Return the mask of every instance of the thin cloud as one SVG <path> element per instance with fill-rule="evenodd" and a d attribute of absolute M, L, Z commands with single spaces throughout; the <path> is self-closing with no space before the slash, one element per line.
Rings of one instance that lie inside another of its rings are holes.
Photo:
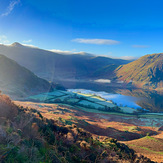
<path fill-rule="evenodd" d="M 34 48 L 39 48 L 37 46 L 30 44 L 21 44 L 24 46 Z"/>
<path fill-rule="evenodd" d="M 119 57 L 119 59 L 130 60 L 134 60 L 138 59 L 138 57 L 130 56 L 121 56 L 123 57 Z"/>
<path fill-rule="evenodd" d="M 6 12 L 2 13 L 1 16 L 8 16 L 12 11 L 15 7 L 16 5 L 20 3 L 20 0 L 13 0 L 13 2 L 12 0 L 6 10 Z"/>
<path fill-rule="evenodd" d="M 108 58 L 117 59 L 130 60 L 134 60 L 138 59 L 138 57 L 130 56 L 124 56 L 118 57 L 111 55 L 105 54 L 107 55 L 96 55 L 98 56 L 107 57 Z"/>
<path fill-rule="evenodd" d="M 116 57 L 117 56 L 109 55 L 113 53 L 109 52 L 108 54 L 101 54 L 99 55 L 97 54 L 97 56 L 101 56 L 102 57 L 112 58 L 112 59 L 135 60 L 138 59 L 138 57 L 134 57 L 134 56 L 120 56 L 120 57 Z M 110 53 L 110 54 L 109 54 Z"/>
<path fill-rule="evenodd" d="M 74 49 L 71 51 L 67 51 L 56 49 L 53 49 L 49 50 L 49 51 L 57 53 L 66 55 L 77 54 L 81 55 L 94 56 L 93 54 L 84 52 L 82 51 L 77 52 L 76 49 Z"/>
<path fill-rule="evenodd" d="M 50 49 L 52 50 L 48 50 L 56 53 L 67 54 L 71 54 L 75 52 L 71 51 L 67 51 L 56 49 Z"/>
<path fill-rule="evenodd" d="M 105 45 L 113 45 L 121 43 L 120 42 L 115 40 L 107 39 L 87 39 L 81 38 L 77 38 L 72 40 L 74 42 L 81 43 L 90 44 Z"/>
<path fill-rule="evenodd" d="M 23 43 L 31 43 L 32 41 L 32 39 L 28 40 L 24 40 Z"/>
<path fill-rule="evenodd" d="M 97 56 L 104 57 L 115 59 L 131 60 L 135 60 L 139 58 L 138 57 L 130 56 L 126 56 L 116 57 L 112 55 L 109 55 L 113 53 L 111 52 L 106 53 L 108 54 L 95 54 L 84 52 L 83 51 L 77 52 L 76 49 L 75 49 L 71 51 L 67 51 L 56 49 L 53 49 L 49 50 L 49 51 L 57 53 L 66 55 L 75 54 L 84 55 L 91 56 L 95 56 L 99 57 Z"/>
<path fill-rule="evenodd" d="M 9 43 L 9 39 L 8 41 L 7 36 L 3 35 L 0 35 L 0 44 L 8 44 Z"/>
<path fill-rule="evenodd" d="M 98 79 L 93 81 L 96 81 L 94 82 L 103 83 L 111 83 L 111 80 L 107 79 Z"/>
<path fill-rule="evenodd" d="M 132 45 L 133 48 L 148 48 L 150 46 L 144 45 Z"/>

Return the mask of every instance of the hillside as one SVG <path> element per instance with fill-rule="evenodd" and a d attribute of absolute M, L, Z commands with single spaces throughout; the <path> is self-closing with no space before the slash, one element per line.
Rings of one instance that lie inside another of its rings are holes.
<path fill-rule="evenodd" d="M 45 80 L 38 77 L 33 73 L 27 69 L 21 66 L 14 61 L 2 55 L 0 55 L 0 90 L 7 94 L 15 96 L 15 95 L 21 97 L 21 96 L 25 96 L 31 94 L 35 94 L 48 91 L 52 88 L 51 87 L 50 83 Z"/>
<path fill-rule="evenodd" d="M 98 78 L 98 76 L 106 78 L 106 75 L 101 72 L 102 69 L 109 65 L 113 65 L 111 69 L 108 73 L 108 78 L 113 75 L 112 74 L 112 68 L 114 70 L 120 65 L 129 63 L 129 61 L 120 59 L 114 59 L 100 56 L 96 56 L 85 53 L 72 54 L 66 55 L 62 53 L 57 53 L 50 51 L 32 47 L 24 46 L 18 43 L 14 43 L 11 45 L 0 45 L 0 53 L 14 60 L 21 65 L 27 68 L 33 72 L 40 77 L 41 77 L 48 80 L 49 81 L 69 79 L 94 78 Z"/>
<path fill-rule="evenodd" d="M 126 143 L 129 147 L 135 150 L 138 154 L 142 154 L 143 153 L 146 157 L 150 157 L 152 159 L 158 158 L 157 159 L 158 162 L 162 162 L 163 156 L 163 139 L 155 137 L 156 136 L 146 136 L 146 137 L 139 139 L 128 141 Z"/>
<path fill-rule="evenodd" d="M 12 162 L 16 163 L 23 162 L 53 162 L 57 163 L 80 162 L 78 163 L 89 162 L 91 163 L 96 162 L 135 162 L 144 163 L 142 162 L 153 163 L 149 159 L 143 156 L 138 157 L 133 150 L 129 148 L 124 144 L 120 143 L 115 139 L 107 137 L 103 137 L 103 141 L 96 138 L 89 132 L 83 129 L 78 127 L 74 124 L 64 124 L 61 117 L 57 120 L 48 119 L 42 116 L 40 112 L 34 109 L 30 109 L 16 106 L 9 98 L 4 95 L 0 95 L 0 158 L 0 162 Z"/>
<path fill-rule="evenodd" d="M 119 80 L 122 80 L 128 83 L 131 82 L 135 85 L 142 87 L 143 86 L 148 86 L 154 88 L 159 88 L 163 87 L 163 55 L 161 52 L 160 54 L 156 54 L 146 55 L 142 57 L 137 60 L 132 62 L 125 65 L 123 65 L 116 69 L 116 74 Z"/>

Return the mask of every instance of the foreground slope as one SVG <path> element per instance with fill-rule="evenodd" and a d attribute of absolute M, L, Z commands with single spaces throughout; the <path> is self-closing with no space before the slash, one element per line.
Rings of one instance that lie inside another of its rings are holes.
<path fill-rule="evenodd" d="M 53 120 L 66 125 L 66 126 L 70 126 L 74 124 L 78 127 L 83 129 L 88 132 L 92 134 L 93 138 L 100 140 L 104 143 L 111 137 L 119 141 L 123 141 L 124 144 L 128 143 L 133 140 L 135 140 L 131 145 L 138 145 L 135 143 L 143 138 L 147 138 L 146 135 L 150 135 L 150 137 L 156 136 L 163 140 L 163 135 L 160 137 L 163 132 L 161 130 L 162 127 L 159 127 L 163 124 L 162 115 L 157 116 L 155 115 L 151 116 L 145 115 L 139 115 L 139 119 L 136 114 L 132 116 L 127 114 L 122 114 L 102 111 L 98 111 L 94 109 L 90 109 L 76 106 L 68 105 L 63 103 L 58 104 L 40 103 L 31 102 L 27 102 L 13 101 L 18 105 L 23 106 L 24 108 L 28 107 L 29 108 L 34 108 L 42 114 L 42 116 Z M 148 156 L 152 161 L 161 162 L 161 157 L 163 160 L 163 156 L 161 147 L 160 145 L 158 149 L 155 154 L 155 152 L 151 152 Z M 146 149 L 147 147 L 146 145 L 152 146 L 151 141 L 148 145 L 148 139 L 147 139 L 146 144 L 143 143 L 139 146 Z M 135 151 L 142 155 L 147 154 L 148 150 L 149 149 L 140 151 Z M 142 159 L 142 163 L 146 163 L 146 161 Z M 155 151 L 155 149 L 153 148 L 150 150 Z M 133 146 L 129 147 L 133 149 Z M 127 163 L 126 159 L 124 162 Z M 132 162 L 131 160 L 127 162 Z M 155 147 L 157 147 L 156 145 L 155 143 Z M 139 159 L 139 163 L 141 162 Z"/>
<path fill-rule="evenodd" d="M 3 92 L 8 94 L 11 95 L 22 96 L 32 94 L 36 94 L 42 92 L 48 91 L 52 88 L 51 87 L 50 83 L 45 80 L 38 77 L 33 73 L 27 69 L 21 66 L 14 61 L 2 55 L 0 55 L 0 88 Z"/>
<path fill-rule="evenodd" d="M 120 143 L 115 139 L 111 138 L 106 138 L 102 140 L 95 139 L 91 133 L 84 130 L 85 129 L 79 128 L 75 124 L 70 125 L 66 125 L 60 122 L 63 121 L 57 121 L 43 117 L 40 112 L 34 109 L 30 109 L 16 106 L 9 98 L 3 95 L 0 95 L 0 158 L 0 162 L 12 162 L 16 163 L 23 162 L 52 162 L 57 163 L 80 162 L 78 163 L 89 162 L 91 163 L 96 162 L 123 162 L 127 163 L 132 162 L 137 162 L 141 163 L 146 162 L 151 163 L 150 159 L 143 157 L 145 156 L 137 157 L 134 151 L 129 148 L 125 145 Z"/>
<path fill-rule="evenodd" d="M 94 78 L 98 78 L 98 74 L 102 74 L 99 76 L 101 77 L 105 77 L 106 75 L 99 72 L 102 69 L 109 65 L 115 65 L 111 67 L 115 70 L 119 65 L 129 63 L 129 61 L 118 59 L 107 58 L 107 57 L 96 56 L 84 53 L 72 54 L 67 55 L 37 48 L 32 47 L 24 46 L 18 43 L 14 43 L 11 45 L 0 45 L 0 53 L 14 60 L 21 65 L 27 68 L 39 76 L 50 81 L 59 80 L 69 79 Z M 110 73 L 108 73 L 108 77 L 113 74 L 112 73 L 112 69 L 110 69 Z"/>
<path fill-rule="evenodd" d="M 154 88 L 159 88 L 163 87 L 163 55 L 161 52 L 160 54 L 156 54 L 146 55 L 142 57 L 137 60 L 127 64 L 119 67 L 116 71 L 117 76 L 119 80 L 122 80 L 128 83 L 129 82 L 133 82 L 133 84 L 134 84 L 141 87 L 144 86 L 148 86 Z"/>

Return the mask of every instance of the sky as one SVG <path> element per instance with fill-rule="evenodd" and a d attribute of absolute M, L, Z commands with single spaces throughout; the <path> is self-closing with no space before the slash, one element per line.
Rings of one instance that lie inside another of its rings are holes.
<path fill-rule="evenodd" d="M 163 4 L 163 0 L 86 0 L 13 0 L 0 0 L 0 44 L 11 44 L 14 42 L 31 45 L 44 49 L 62 52 L 84 52 L 118 58 L 136 58 L 148 54 L 163 52 L 163 14 L 162 10 Z"/>

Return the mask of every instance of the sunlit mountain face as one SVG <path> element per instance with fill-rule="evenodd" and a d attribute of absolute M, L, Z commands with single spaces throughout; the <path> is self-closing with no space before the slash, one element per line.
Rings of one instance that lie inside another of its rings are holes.
<path fill-rule="evenodd" d="M 131 82 L 132 80 L 133 84 L 134 84 L 138 86 L 140 85 L 141 87 L 144 86 L 153 87 L 154 89 L 158 87 L 158 89 L 162 89 L 163 83 L 163 54 L 161 53 L 157 54 L 153 54 L 144 56 L 137 60 L 126 65 L 119 67 L 116 71 L 117 75 L 119 79 L 126 82 Z"/>

